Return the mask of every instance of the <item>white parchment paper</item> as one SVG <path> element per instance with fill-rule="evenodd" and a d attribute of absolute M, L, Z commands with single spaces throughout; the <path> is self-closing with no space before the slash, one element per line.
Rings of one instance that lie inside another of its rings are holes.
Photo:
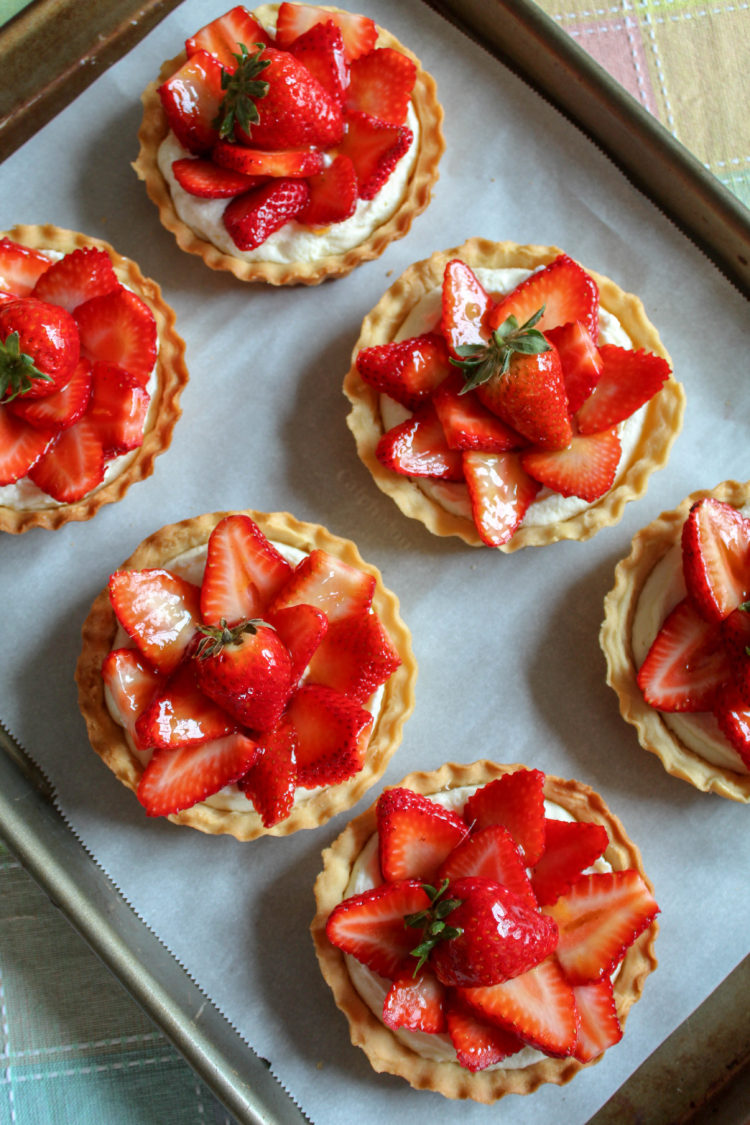
<path fill-rule="evenodd" d="M 49 221 L 105 238 L 158 281 L 177 312 L 191 376 L 173 443 L 151 477 L 88 522 L 0 541 L 1 634 L 0 716 L 52 778 L 65 816 L 111 878 L 317 1124 L 373 1124 L 388 1114 L 441 1124 L 454 1121 L 455 1107 L 438 1095 L 414 1092 L 399 1079 L 374 1074 L 362 1053 L 348 1043 L 347 1027 L 319 974 L 308 932 L 320 851 L 345 825 L 350 813 L 315 831 L 245 845 L 150 820 L 89 749 L 73 680 L 82 620 L 110 573 L 158 526 L 203 512 L 243 507 L 288 511 L 354 539 L 399 596 L 420 665 L 416 709 L 384 780 L 392 784 L 413 769 L 487 757 L 581 779 L 600 791 L 640 846 L 662 909 L 658 968 L 629 1018 L 625 1040 L 570 1085 L 504 1101 L 498 1110 L 506 1122 L 585 1121 L 747 953 L 750 924 L 750 810 L 671 779 L 620 719 L 598 644 L 603 598 L 634 531 L 697 488 L 748 475 L 747 302 L 577 131 L 505 69 L 417 0 L 372 0 L 367 11 L 414 50 L 438 81 L 448 145 L 432 204 L 405 239 L 347 278 L 307 290 L 247 286 L 179 251 L 133 172 L 142 89 L 188 35 L 224 8 L 189 0 L 0 168 L 0 226 Z M 433 537 L 378 491 L 356 457 L 341 386 L 362 318 L 407 264 L 472 236 L 560 245 L 585 264 L 641 295 L 687 391 L 686 424 L 669 463 L 620 523 L 590 540 L 504 555 Z M 460 1107 L 465 1125 L 493 1120 L 498 1111 L 471 1104 Z"/>

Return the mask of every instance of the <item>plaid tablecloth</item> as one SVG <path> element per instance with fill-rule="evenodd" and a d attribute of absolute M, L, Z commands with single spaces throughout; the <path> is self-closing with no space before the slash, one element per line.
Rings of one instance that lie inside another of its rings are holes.
<path fill-rule="evenodd" d="M 94 956 L 18 864 L 0 844 L 0 1125 L 231 1125 L 231 1119 L 163 1036 Z M 732 191 L 750 205 L 750 122 L 746 60 L 750 52 L 750 16 L 747 3 L 739 0 L 665 0 L 595 5 L 586 0 L 542 0 L 541 6 Z M 1 0 L 0 21 L 21 5 L 17 0 Z"/>

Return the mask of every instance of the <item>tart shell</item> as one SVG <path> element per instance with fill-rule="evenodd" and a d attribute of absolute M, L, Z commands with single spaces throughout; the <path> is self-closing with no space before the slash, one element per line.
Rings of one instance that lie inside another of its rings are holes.
<path fill-rule="evenodd" d="M 333 993 L 335 1002 L 348 1018 L 352 1043 L 362 1048 L 376 1071 L 399 1075 L 415 1088 L 434 1090 L 450 1098 L 492 1103 L 509 1094 L 530 1094 L 544 1083 L 567 1084 L 585 1064 L 571 1058 L 547 1058 L 518 1069 L 495 1068 L 472 1073 L 455 1062 L 428 1060 L 408 1048 L 374 1015 L 351 983 L 344 954 L 330 943 L 324 929 L 332 909 L 346 897 L 346 889 L 355 860 L 376 830 L 375 804 L 349 824 L 342 834 L 323 853 L 323 869 L 315 882 L 316 914 L 310 928 L 321 970 Z M 596 792 L 580 782 L 546 776 L 544 796 L 569 811 L 576 818 L 604 825 L 611 841 L 604 855 L 614 870 L 635 868 L 653 892 L 642 865 L 639 851 L 626 834 L 622 824 Z M 659 925 L 654 921 L 628 949 L 613 985 L 618 1016 L 623 1026 L 631 1007 L 641 996 L 646 978 L 658 965 L 653 949 Z M 398 784 L 426 795 L 464 786 L 480 786 L 500 776 L 526 767 L 479 761 L 469 765 L 449 763 L 435 771 L 411 773 Z"/>
<path fill-rule="evenodd" d="M 750 802 L 750 774 L 743 774 L 705 760 L 687 746 L 667 724 L 662 713 L 647 705 L 636 679 L 638 669 L 634 658 L 631 641 L 633 624 L 640 595 L 649 576 L 657 564 L 672 547 L 679 543 L 683 525 L 692 505 L 703 498 L 712 497 L 738 508 L 750 502 L 750 484 L 727 480 L 711 491 L 697 491 L 686 497 L 676 510 L 664 513 L 634 536 L 631 553 L 616 566 L 614 586 L 604 600 L 604 619 L 600 632 L 600 644 L 607 662 L 607 682 L 617 693 L 621 716 L 636 728 L 641 746 L 658 756 L 667 772 L 688 782 L 699 790 L 744 803 Z"/>
<path fill-rule="evenodd" d="M 385 587 L 378 569 L 362 560 L 354 543 L 333 535 L 320 525 L 300 522 L 287 513 L 261 513 L 249 509 L 244 513 L 254 520 L 269 539 L 307 553 L 317 547 L 375 577 L 376 583 L 372 604 L 403 661 L 384 686 L 382 702 L 373 727 L 363 768 L 349 780 L 314 792 L 308 799 L 296 802 L 288 818 L 267 829 L 249 799 L 246 810 L 216 807 L 207 800 L 166 818 L 175 823 L 189 826 L 209 834 L 229 834 L 244 842 L 265 835 L 283 836 L 303 828 L 313 828 L 356 803 L 371 785 L 378 780 L 401 741 L 403 725 L 413 709 L 417 667 L 412 650 L 410 633 L 401 618 L 397 597 Z M 102 662 L 114 644 L 118 626 L 106 588 L 97 596 L 82 628 L 82 649 L 76 671 L 79 705 L 87 725 L 90 742 L 97 753 L 123 784 L 135 791 L 144 770 L 143 762 L 130 746 L 123 729 L 113 719 L 107 707 L 101 670 Z M 169 566 L 169 562 L 186 551 L 206 544 L 212 530 L 229 512 L 217 512 L 165 526 L 143 541 L 120 569 L 131 570 Z"/>
<path fill-rule="evenodd" d="M 429 204 L 433 187 L 438 178 L 438 164 L 445 147 L 441 126 L 443 115 L 434 79 L 422 69 L 417 57 L 386 30 L 378 28 L 377 47 L 391 47 L 410 57 L 417 65 L 417 75 L 411 101 L 420 125 L 419 148 L 406 193 L 394 213 L 373 231 L 366 240 L 348 250 L 309 262 L 281 263 L 258 261 L 249 262 L 225 253 L 210 242 L 196 234 L 179 216 L 174 206 L 169 187 L 158 166 L 158 149 L 170 130 L 157 89 L 186 60 L 184 52 L 162 65 L 158 81 L 151 83 L 142 94 L 143 114 L 139 135 L 140 152 L 132 167 L 144 182 L 148 195 L 157 206 L 162 225 L 174 234 L 180 249 L 202 258 L 209 268 L 231 272 L 241 281 L 259 281 L 274 285 L 315 285 L 328 278 L 343 276 L 364 262 L 379 257 L 390 243 L 405 236 L 414 220 Z M 266 4 L 251 12 L 262 24 L 274 23 L 279 4 Z"/>
<path fill-rule="evenodd" d="M 159 285 L 142 274 L 136 263 L 122 256 L 103 240 L 47 224 L 43 225 L 20 225 L 0 234 L 34 249 L 55 251 L 64 254 L 79 248 L 92 247 L 104 250 L 109 256 L 119 281 L 138 295 L 148 304 L 155 318 L 159 344 L 156 366 L 157 384 L 152 398 L 142 443 L 122 470 L 108 482 L 73 503 L 57 504 L 50 498 L 49 507 L 38 509 L 23 509 L 0 505 L 0 530 L 18 534 L 36 526 L 55 529 L 70 521 L 88 521 L 105 504 L 120 500 L 134 482 L 147 478 L 153 471 L 155 458 L 169 447 L 174 426 L 180 416 L 179 397 L 189 378 L 184 358 L 185 344 L 175 330 L 175 313 L 163 299 Z"/>
<path fill-rule="evenodd" d="M 363 321 L 360 336 L 353 350 L 351 367 L 344 380 L 344 392 L 352 406 L 346 421 L 356 440 L 357 451 L 379 488 L 393 499 L 404 514 L 423 523 L 436 536 L 457 536 L 470 546 L 485 547 L 472 520 L 447 511 L 425 494 L 415 482 L 384 467 L 374 453 L 384 430 L 377 391 L 362 380 L 356 368 L 356 357 L 361 349 L 394 341 L 411 311 L 427 293 L 441 287 L 446 263 L 457 257 L 473 268 L 496 268 L 515 267 L 532 270 L 552 262 L 562 251 L 556 248 L 473 238 L 457 247 L 434 254 L 428 259 L 412 264 L 390 288 Z M 680 384 L 670 377 L 658 394 L 647 404 L 643 431 L 626 464 L 620 467 L 614 486 L 603 497 L 572 517 L 540 526 L 521 526 L 507 543 L 496 549 L 508 553 L 527 546 L 541 546 L 563 539 L 588 539 L 606 526 L 616 523 L 621 517 L 626 503 L 645 494 L 650 474 L 666 464 L 673 442 L 681 429 L 685 395 Z M 636 348 L 643 348 L 671 361 L 639 298 L 620 289 L 612 280 L 586 269 L 599 287 L 601 307 L 617 317 Z"/>

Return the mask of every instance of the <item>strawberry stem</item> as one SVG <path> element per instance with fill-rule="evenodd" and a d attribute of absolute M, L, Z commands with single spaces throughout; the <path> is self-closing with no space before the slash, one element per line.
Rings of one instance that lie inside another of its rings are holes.
<path fill-rule="evenodd" d="M 4 341 L 0 340 L 0 401 L 7 403 L 30 390 L 34 379 L 52 381 L 50 376 L 37 368 L 31 356 L 20 350 L 20 337 L 18 331 L 12 331 Z"/>
<path fill-rule="evenodd" d="M 513 354 L 540 354 L 552 349 L 542 333 L 535 327 L 545 311 L 544 304 L 520 327 L 516 317 L 511 314 L 492 334 L 486 344 L 474 344 L 460 345 L 456 350 L 462 359 L 451 358 L 450 362 L 463 370 L 466 383 L 459 393 L 463 394 L 487 382 L 495 375 L 503 375 L 509 369 Z"/>
<path fill-rule="evenodd" d="M 428 959 L 433 949 L 439 942 L 457 937 L 464 931 L 446 924 L 445 918 L 462 903 L 461 899 L 443 898 L 450 881 L 446 878 L 438 889 L 428 884 L 423 884 L 423 888 L 430 899 L 430 906 L 422 910 L 405 916 L 404 921 L 408 927 L 423 928 L 422 941 L 409 953 L 418 959 L 414 972 L 415 977 Z"/>
<path fill-rule="evenodd" d="M 227 624 L 226 619 L 222 618 L 219 626 L 213 626 L 198 624 L 197 629 L 203 636 L 196 650 L 196 657 L 201 660 L 218 654 L 223 647 L 238 642 L 245 633 L 255 634 L 261 626 L 271 628 L 263 619 L 253 619 L 241 622 L 231 628 Z"/>
<path fill-rule="evenodd" d="M 241 53 L 232 55 L 237 61 L 237 69 L 233 72 L 222 68 L 221 85 L 225 95 L 219 108 L 219 113 L 213 123 L 222 139 L 234 140 L 235 124 L 246 133 L 253 124 L 258 124 L 260 119 L 258 110 L 254 100 L 266 97 L 270 83 L 257 77 L 270 65 L 270 59 L 260 58 L 266 45 L 256 42 L 257 52 L 251 56 L 244 44 L 239 44 Z"/>

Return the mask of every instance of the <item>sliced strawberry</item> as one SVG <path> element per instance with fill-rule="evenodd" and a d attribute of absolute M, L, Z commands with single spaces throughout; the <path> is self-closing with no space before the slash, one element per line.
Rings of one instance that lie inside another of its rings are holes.
<path fill-rule="evenodd" d="M 86 414 L 71 426 L 59 432 L 42 457 L 29 469 L 28 476 L 40 488 L 54 499 L 63 503 L 76 502 L 99 485 L 104 480 L 105 464 L 104 448 L 96 425 Z"/>
<path fill-rule="evenodd" d="M 313 684 L 303 684 L 292 697 L 287 714 L 298 735 L 297 754 L 298 784 L 305 788 L 336 784 L 352 776 L 362 768 L 374 717 L 353 700 L 326 686 Z"/>
<path fill-rule="evenodd" d="M 292 684 L 296 686 L 328 630 L 328 620 L 324 612 L 308 604 L 301 603 L 283 608 L 266 615 L 269 622 L 276 630 L 289 652 L 292 664 Z"/>
<path fill-rule="evenodd" d="M 215 124 L 224 94 L 222 86 L 222 67 L 218 60 L 205 51 L 198 51 L 189 58 L 158 90 L 168 124 L 183 147 L 193 154 L 204 155 L 210 153 L 218 138 L 218 130 Z"/>
<path fill-rule="evenodd" d="M 677 604 L 664 621 L 637 675 L 637 681 L 647 703 L 651 706 L 665 712 L 694 712 L 711 710 L 724 684 L 731 676 L 731 668 L 717 624 L 711 624 L 698 614 L 690 600 L 686 598 Z"/>
<path fill-rule="evenodd" d="M 575 434 L 566 448 L 554 450 L 532 449 L 521 451 L 520 458 L 523 469 L 538 482 L 565 497 L 575 496 L 592 503 L 608 492 L 614 482 L 621 455 L 621 443 L 616 429 L 590 434 Z"/>
<path fill-rule="evenodd" d="M 573 992 L 554 957 L 549 957 L 540 964 L 523 974 L 505 982 L 490 986 L 458 989 L 459 996 L 485 1019 L 517 1035 L 524 1043 L 534 1047 L 553 1057 L 563 1057 L 573 1053 L 577 1039 L 578 1018 Z"/>
<path fill-rule="evenodd" d="M 237 6 L 212 21 L 186 40 L 185 47 L 188 58 L 199 52 L 206 52 L 211 55 L 225 68 L 233 72 L 236 67 L 235 55 L 240 53 L 240 45 L 245 44 L 249 49 L 252 44 L 269 42 L 269 38 L 262 26 L 243 6 Z"/>
<path fill-rule="evenodd" d="M 442 1033 L 446 1027 L 444 1006 L 446 989 L 428 969 L 423 969 L 416 977 L 412 974 L 396 979 L 391 986 L 385 998 L 382 1015 L 385 1025 L 394 1030 L 401 1028 L 408 1030 L 429 1033 Z"/>
<path fill-rule="evenodd" d="M 573 986 L 573 990 L 580 1021 L 574 1056 L 579 1061 L 586 1063 L 601 1055 L 606 1049 L 620 1041 L 623 1033 L 617 1014 L 612 983 L 607 977 L 597 982 Z"/>
<path fill-rule="evenodd" d="M 338 105 L 343 104 L 349 82 L 349 69 L 341 30 L 331 17 L 327 22 L 316 23 L 292 41 L 288 46 L 289 53 L 305 66 Z"/>
<path fill-rule="evenodd" d="M 465 381 L 458 372 L 452 372 L 437 388 L 431 398 L 443 430 L 448 447 L 455 450 L 476 450 L 482 452 L 498 453 L 519 448 L 525 444 L 524 439 L 484 406 L 474 391 L 464 391 Z"/>
<path fill-rule="evenodd" d="M 544 849 L 545 831 L 544 792 L 544 774 L 538 770 L 520 769 L 497 778 L 476 791 L 467 801 L 463 813 L 466 822 L 475 826 L 474 830 L 481 829 L 491 824 L 500 824 L 506 827 L 520 849 L 525 865 L 531 867 L 538 861 Z"/>
<path fill-rule="evenodd" d="M 316 175 L 308 177 L 309 195 L 307 204 L 299 216 L 299 221 L 310 226 L 323 226 L 345 221 L 355 213 L 357 202 L 357 178 L 351 159 L 341 154 L 334 159 L 332 163 Z"/>
<path fill-rule="evenodd" d="M 535 498 L 541 486 L 527 474 L 523 468 L 518 454 L 513 452 L 491 453 L 469 450 L 462 453 L 463 469 L 470 496 L 473 518 L 483 542 L 490 546 L 499 547 L 508 542 L 521 524 L 528 508 Z"/>
<path fill-rule="evenodd" d="M 445 1016 L 448 1032 L 460 1065 L 471 1072 L 476 1072 L 497 1064 L 523 1047 L 523 1043 L 513 1032 L 484 1020 L 467 1004 L 459 998 L 455 992 L 451 992 L 448 997 Z"/>
<path fill-rule="evenodd" d="M 415 944 L 415 931 L 404 924 L 404 917 L 429 907 L 429 898 L 419 882 L 414 879 L 392 884 L 385 883 L 344 900 L 334 908 L 326 925 L 326 934 L 330 942 L 341 951 L 354 957 L 380 975 L 391 980 L 396 980 L 414 972 L 416 961 L 411 952 Z"/>
<path fill-rule="evenodd" d="M 714 705 L 713 712 L 720 729 L 730 744 L 738 754 L 745 765 L 750 767 L 750 709 L 743 695 L 735 684 L 729 684 L 718 694 Z"/>
<path fill-rule="evenodd" d="M 750 613 L 746 607 L 747 603 L 742 604 L 721 622 L 721 634 L 731 668 L 734 685 L 744 703 L 750 705 Z"/>
<path fill-rule="evenodd" d="M 586 327 L 581 321 L 576 320 L 547 330 L 545 334 L 547 338 L 557 348 L 561 363 L 569 411 L 573 415 L 591 394 L 599 380 L 604 364 L 601 354 Z"/>
<path fill-rule="evenodd" d="M 136 723 L 136 732 L 141 745 L 164 749 L 173 749 L 199 745 L 220 738 L 237 730 L 237 723 L 221 708 L 200 691 L 197 685 L 192 661 L 180 664 L 138 719 Z"/>
<path fill-rule="evenodd" d="M 17 297 L 30 296 L 39 278 L 51 266 L 51 259 L 42 253 L 3 236 L 0 240 L 0 287 Z"/>
<path fill-rule="evenodd" d="M 201 618 L 206 625 L 219 626 L 223 618 L 230 627 L 244 620 L 261 617 L 268 601 L 292 575 L 292 567 L 268 540 L 254 521 L 243 513 L 234 513 L 218 522 L 208 540 L 206 565 L 201 588 Z"/>
<path fill-rule="evenodd" d="M 31 399 L 20 396 L 7 406 L 10 411 L 36 428 L 48 432 L 67 428 L 84 415 L 90 402 L 92 381 L 90 361 L 80 357 L 72 377 L 62 389 L 44 397 Z"/>
<path fill-rule="evenodd" d="M 33 296 L 64 308 L 71 313 L 82 303 L 92 298 L 106 294 L 120 285 L 107 252 L 92 246 L 74 250 L 55 262 L 40 276 L 33 290 Z"/>
<path fill-rule="evenodd" d="M 271 182 L 233 199 L 227 206 L 223 214 L 223 223 L 236 246 L 241 250 L 251 250 L 261 245 L 268 237 L 302 212 L 308 200 L 310 189 L 305 180 L 283 178 Z"/>
<path fill-rule="evenodd" d="M 189 157 L 175 160 L 172 165 L 172 172 L 178 184 L 189 194 L 202 198 L 230 198 L 243 193 L 265 182 L 265 177 L 247 175 L 220 166 L 208 159 L 197 157 Z"/>
<path fill-rule="evenodd" d="M 91 397 L 87 418 L 96 428 L 106 454 L 120 454 L 142 446 L 145 425 L 150 403 L 150 396 L 138 378 L 117 364 L 98 361 L 92 366 Z"/>
<path fill-rule="evenodd" d="M 320 151 L 311 149 L 291 150 L 273 150 L 257 148 L 251 148 L 241 144 L 220 140 L 214 148 L 212 158 L 220 167 L 244 174 L 251 177 L 271 177 L 281 180 L 298 179 L 310 176 L 322 171 L 325 159 Z"/>
<path fill-rule="evenodd" d="M 440 329 L 453 358 L 461 358 L 460 348 L 483 343 L 487 335 L 486 318 L 492 305 L 492 300 L 468 265 L 458 259 L 452 259 L 445 267 L 442 286 L 442 308 Z"/>
<path fill-rule="evenodd" d="M 356 357 L 357 370 L 364 381 L 413 411 L 421 405 L 452 371 L 448 353 L 443 338 L 437 333 L 427 333 L 419 336 L 362 349 Z"/>
<path fill-rule="evenodd" d="M 253 761 L 249 770 L 238 781 L 239 787 L 252 802 L 265 827 L 269 828 L 287 818 L 293 807 L 297 780 L 296 753 L 296 733 L 291 724 L 283 721 L 276 730 L 265 733 L 258 744 L 258 756 Z"/>
<path fill-rule="evenodd" d="M 40 430 L 10 411 L 8 407 L 0 405 L 0 485 L 12 484 L 26 476 L 30 470 L 44 454 L 54 439 L 54 432 Z"/>
<path fill-rule="evenodd" d="M 569 822 L 548 818 L 545 822 L 545 851 L 535 865 L 531 874 L 531 881 L 539 906 L 553 903 L 562 894 L 567 892 L 583 871 L 603 855 L 609 843 L 607 831 L 603 826 L 592 823 L 575 821 Z"/>
<path fill-rule="evenodd" d="M 603 366 L 594 390 L 579 409 L 576 418 L 579 430 L 584 434 L 592 434 L 611 428 L 629 417 L 656 394 L 670 375 L 670 367 L 662 357 L 640 349 L 635 351 L 610 344 L 602 344 L 599 351 Z"/>
<path fill-rule="evenodd" d="M 92 298 L 76 308 L 75 315 L 80 335 L 82 353 L 94 362 L 98 360 L 122 366 L 145 385 L 154 366 L 157 352 L 157 333 L 154 315 L 145 301 L 134 292 L 121 287 L 104 295 Z"/>
<path fill-rule="evenodd" d="M 708 621 L 717 622 L 723 620 L 750 596 L 750 521 L 729 504 L 707 497 L 693 505 L 683 526 L 682 537 L 683 571 L 688 594 L 699 613 Z"/>
<path fill-rule="evenodd" d="M 288 581 L 272 599 L 268 608 L 269 614 L 287 606 L 305 603 L 325 612 L 330 624 L 349 615 L 360 613 L 368 609 L 371 604 L 376 582 L 374 576 L 341 560 L 321 549 L 316 548 L 300 561 Z"/>
<path fill-rule="evenodd" d="M 418 68 L 413 60 L 401 52 L 389 47 L 375 49 L 351 63 L 350 80 L 344 103 L 347 112 L 362 112 L 394 125 L 404 125 Z"/>
<path fill-rule="evenodd" d="M 117 571 L 111 576 L 108 587 L 111 604 L 118 620 L 142 654 L 154 668 L 168 676 L 177 667 L 197 631 L 200 592 L 197 586 L 166 570 L 156 568 L 136 571 Z"/>
<path fill-rule="evenodd" d="M 459 815 L 418 793 L 403 787 L 385 789 L 376 806 L 380 868 L 384 879 L 392 882 L 404 879 L 417 879 L 432 884 L 436 878 L 438 869 L 447 857 L 467 835 L 469 828 Z"/>
<path fill-rule="evenodd" d="M 386 468 L 403 475 L 456 481 L 464 478 L 462 451 L 449 449 L 443 430 L 432 402 L 426 401 L 412 415 L 383 434 L 377 444 L 375 452 L 378 459 Z"/>
<path fill-rule="evenodd" d="M 364 704 L 382 684 L 386 682 L 401 664 L 401 659 L 387 632 L 376 614 L 366 611 L 332 623 L 311 659 L 309 666 L 309 681 L 328 685 Z"/>
<path fill-rule="evenodd" d="M 113 703 L 118 720 L 133 741 L 137 749 L 147 749 L 140 742 L 136 729 L 136 722 L 163 684 L 163 677 L 141 658 L 135 649 L 127 648 L 119 648 L 109 652 L 102 663 L 102 678 L 109 696 Z"/>
<path fill-rule="evenodd" d="M 538 904 L 518 848 L 509 831 L 500 824 L 490 824 L 484 828 L 474 831 L 455 848 L 440 866 L 437 875 L 437 883 L 441 884 L 445 878 L 453 880 L 469 876 L 478 876 L 501 884 L 516 894 L 529 906 L 534 907 Z"/>
<path fill-rule="evenodd" d="M 235 781 L 245 773 L 258 752 L 255 743 L 240 733 L 232 734 L 194 746 L 182 747 L 175 749 L 157 749 L 152 756 L 140 780 L 136 795 L 149 816 L 166 816 L 193 806 Z"/>
<path fill-rule="evenodd" d="M 413 134 L 409 128 L 403 125 L 391 125 L 365 113 L 353 112 L 347 116 L 347 131 L 338 147 L 339 151 L 351 159 L 357 175 L 359 197 L 363 199 L 373 199 L 387 181 L 396 165 L 412 144 Z"/>
<path fill-rule="evenodd" d="M 551 263 L 535 272 L 496 304 L 487 316 L 488 326 L 493 331 L 511 315 L 515 316 L 519 324 L 524 324 L 540 307 L 545 306 L 544 314 L 536 326 L 543 332 L 571 321 L 581 321 L 594 341 L 598 341 L 598 319 L 599 299 L 598 288 L 594 280 L 573 260 L 565 254 L 561 254 Z"/>
<path fill-rule="evenodd" d="M 373 49 L 377 38 L 377 29 L 373 21 L 367 17 L 345 11 L 304 4 L 282 2 L 278 10 L 276 26 L 276 44 L 285 49 L 317 23 L 325 23 L 332 20 L 340 29 L 343 37 L 347 60 L 353 60 Z"/>

